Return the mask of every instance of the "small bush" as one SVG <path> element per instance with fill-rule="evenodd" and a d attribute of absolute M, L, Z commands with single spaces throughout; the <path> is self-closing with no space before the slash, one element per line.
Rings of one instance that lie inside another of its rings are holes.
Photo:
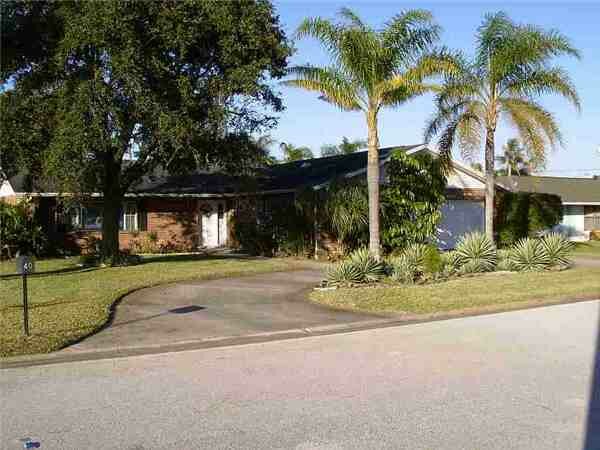
<path fill-rule="evenodd" d="M 548 263 L 550 267 L 566 267 L 572 264 L 572 261 L 568 257 L 570 253 L 574 248 L 574 243 L 569 241 L 566 237 L 558 233 L 549 233 L 541 239 L 541 245 L 545 254 L 548 259 Z"/>
<path fill-rule="evenodd" d="M 497 251 L 498 259 L 496 270 L 499 271 L 517 271 L 517 269 L 513 263 L 510 257 L 512 252 L 508 249 L 501 249 Z"/>
<path fill-rule="evenodd" d="M 420 244 L 412 244 L 404 249 L 399 255 L 390 259 L 389 264 L 391 268 L 391 277 L 394 281 L 398 281 L 404 283 L 411 283 L 423 279 L 437 279 L 447 275 L 442 271 L 446 265 L 447 261 L 443 260 L 438 249 L 432 245 Z"/>
<path fill-rule="evenodd" d="M 460 270 L 467 273 L 478 272 L 484 272 L 493 271 L 496 265 L 497 259 L 497 250 L 492 240 L 482 233 L 470 233 L 463 236 L 459 241 L 455 250 L 457 261 L 460 266 Z"/>
<path fill-rule="evenodd" d="M 509 259 L 517 271 L 541 271 L 546 269 L 549 265 L 550 260 L 544 249 L 540 239 L 524 238 L 517 242 L 510 250 Z"/>
<path fill-rule="evenodd" d="M 401 254 L 392 258 L 388 261 L 391 271 L 390 276 L 392 280 L 406 284 L 411 284 L 415 282 L 419 274 L 419 268 L 414 260 L 413 260 L 405 254 Z"/>
<path fill-rule="evenodd" d="M 441 264 L 440 271 L 443 276 L 448 277 L 454 274 L 458 271 L 460 265 L 458 256 L 455 251 L 447 251 L 449 252 L 444 252 L 440 254 L 440 260 Z"/>

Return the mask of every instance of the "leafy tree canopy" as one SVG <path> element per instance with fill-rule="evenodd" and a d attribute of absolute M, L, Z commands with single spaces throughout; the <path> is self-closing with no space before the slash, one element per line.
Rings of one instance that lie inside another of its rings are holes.
<path fill-rule="evenodd" d="M 332 156 L 353 153 L 361 149 L 366 148 L 367 144 L 367 140 L 359 139 L 351 140 L 345 136 L 344 136 L 341 143 L 336 145 L 334 144 L 326 144 L 321 147 L 321 156 Z"/>
<path fill-rule="evenodd" d="M 123 193 L 144 174 L 159 166 L 174 172 L 194 170 L 198 167 L 237 171 L 254 166 L 260 153 L 247 134 L 272 127 L 276 121 L 275 113 L 282 110 L 282 102 L 268 81 L 283 76 L 290 49 L 271 4 L 265 0 L 213 1 L 209 0 L 155 1 L 52 2 L 51 1 L 2 1 L 2 68 L 0 76 L 15 86 L 2 94 L 2 154 L 16 155 L 3 158 L 3 167 L 9 175 L 21 163 L 37 159 L 42 172 L 56 180 L 65 191 L 102 192 L 105 200 L 104 222 L 117 223 L 108 210 L 118 208 Z M 136 157 L 125 166 L 122 159 L 133 153 Z"/>
<path fill-rule="evenodd" d="M 280 146 L 283 156 L 283 162 L 289 162 L 301 160 L 306 159 L 310 159 L 314 158 L 314 154 L 310 148 L 305 146 L 300 146 L 298 147 L 290 143 L 281 142 Z"/>
<path fill-rule="evenodd" d="M 396 151 L 386 166 L 386 182 L 381 191 L 382 235 L 382 245 L 388 251 L 394 251 L 415 243 L 424 243 L 434 238 L 441 215 L 440 209 L 445 200 L 446 178 L 444 174 L 444 162 L 428 154 L 408 155 L 401 151 Z M 326 219 L 325 227 L 333 232 L 348 250 L 365 245 L 368 241 L 368 196 L 366 184 L 351 181 L 335 183 L 329 188 L 326 199 L 323 204 L 323 209 Z"/>

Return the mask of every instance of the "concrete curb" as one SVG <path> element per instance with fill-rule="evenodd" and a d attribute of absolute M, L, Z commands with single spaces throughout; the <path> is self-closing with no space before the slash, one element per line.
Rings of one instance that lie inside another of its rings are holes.
<path fill-rule="evenodd" d="M 308 328 L 300 328 L 251 334 L 240 336 L 218 336 L 206 338 L 200 340 L 182 341 L 166 344 L 159 344 L 152 346 L 130 346 L 81 351 L 68 348 L 55 353 L 19 356 L 0 359 L 0 369 L 21 368 L 75 362 L 89 361 L 176 352 L 262 343 L 274 341 L 348 333 L 384 328 L 472 317 L 484 315 L 508 313 L 515 311 L 583 302 L 600 301 L 600 299 L 582 298 L 533 304 L 516 305 L 482 311 L 458 311 L 425 315 L 405 315 L 386 318 L 320 326 Z"/>

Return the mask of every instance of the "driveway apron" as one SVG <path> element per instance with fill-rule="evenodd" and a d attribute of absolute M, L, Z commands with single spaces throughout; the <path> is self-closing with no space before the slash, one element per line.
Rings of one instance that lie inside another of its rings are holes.
<path fill-rule="evenodd" d="M 66 351 L 88 351 L 134 347 L 144 347 L 165 345 L 225 337 L 236 337 L 289 330 L 350 323 L 374 319 L 371 315 L 333 310 L 307 301 L 307 294 L 323 277 L 322 272 L 311 270 L 300 270 L 217 280 L 184 282 L 139 290 L 125 297 L 116 307 L 111 323 L 101 331 L 70 347 Z"/>

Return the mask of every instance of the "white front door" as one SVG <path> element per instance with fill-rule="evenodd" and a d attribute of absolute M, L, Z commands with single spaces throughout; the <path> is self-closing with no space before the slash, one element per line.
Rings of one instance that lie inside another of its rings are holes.
<path fill-rule="evenodd" d="M 213 248 L 223 246 L 227 243 L 227 233 L 225 209 L 225 201 L 209 200 L 211 201 L 200 201 L 199 212 L 201 219 L 201 228 L 202 246 L 208 248 Z"/>

